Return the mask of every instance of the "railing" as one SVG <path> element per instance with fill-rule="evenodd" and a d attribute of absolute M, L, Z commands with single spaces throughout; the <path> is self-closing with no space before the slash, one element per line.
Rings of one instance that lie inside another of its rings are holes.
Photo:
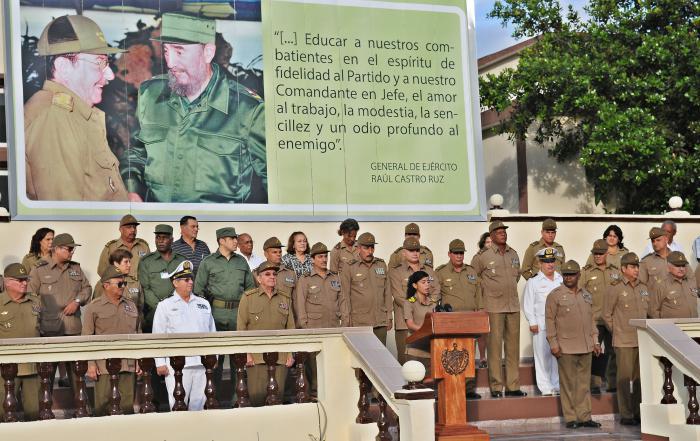
<path fill-rule="evenodd" d="M 0 438 L 9 440 L 30 439 L 74 440 L 81 430 L 88 436 L 99 435 L 101 440 L 149 439 L 168 440 L 347 440 L 360 441 L 397 439 L 389 431 L 390 412 L 394 413 L 398 421 L 402 441 L 429 440 L 434 436 L 434 401 L 432 391 L 418 388 L 406 389 L 400 366 L 369 328 L 342 328 L 335 330 L 301 330 L 230 332 L 166 335 L 147 334 L 0 340 L 0 371 L 8 389 L 3 402 L 6 424 L 0 424 Z M 155 413 L 150 375 L 154 357 L 169 357 L 176 379 L 174 410 L 186 410 L 184 391 L 179 383 L 186 356 L 201 356 L 207 379 L 205 390 L 207 411 Z M 246 353 L 263 353 L 268 369 L 268 406 L 248 407 L 245 375 L 238 375 L 234 386 L 237 392 L 236 409 L 219 409 L 213 379 L 213 371 L 217 354 L 232 354 L 232 368 L 241 374 L 245 371 Z M 280 389 L 285 386 L 275 384 L 274 367 L 278 352 L 294 352 L 297 364 L 304 364 L 309 353 L 317 353 L 318 399 L 311 399 L 303 367 L 296 381 L 294 404 L 281 405 Z M 39 363 L 39 376 L 41 380 L 40 421 L 16 422 L 20 417 L 12 384 L 17 372 L 17 363 Z M 111 390 L 109 417 L 88 418 L 87 389 L 83 380 L 88 360 L 107 359 Z M 74 418 L 58 419 L 52 410 L 51 377 L 54 363 L 69 361 L 79 379 L 75 384 Z M 118 376 L 122 358 L 139 360 L 144 375 L 138 415 L 121 415 Z M 379 412 L 369 412 L 373 391 L 378 400 Z"/>

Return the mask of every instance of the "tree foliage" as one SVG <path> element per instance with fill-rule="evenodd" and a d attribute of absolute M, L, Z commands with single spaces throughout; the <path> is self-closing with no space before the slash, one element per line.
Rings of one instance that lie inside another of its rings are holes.
<path fill-rule="evenodd" d="M 499 74 L 483 76 L 480 84 L 482 105 L 501 112 L 513 105 L 514 115 L 499 129 L 515 140 L 530 136 L 535 142 L 549 146 L 551 154 L 561 161 L 577 158 L 585 168 L 587 178 L 594 188 L 597 201 L 603 200 L 617 206 L 617 212 L 658 213 L 665 210 L 669 196 L 678 195 L 685 199 L 685 209 L 700 213 L 700 66 L 700 3 L 696 0 L 591 0 L 580 15 L 571 6 L 564 10 L 557 0 L 498 0 L 489 16 L 514 27 L 513 37 L 536 37 L 538 42 L 522 51 L 517 70 L 507 69 Z"/>

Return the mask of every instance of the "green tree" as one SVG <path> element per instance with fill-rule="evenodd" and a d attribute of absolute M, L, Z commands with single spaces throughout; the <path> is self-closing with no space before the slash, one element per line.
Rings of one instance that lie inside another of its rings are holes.
<path fill-rule="evenodd" d="M 658 213 L 664 210 L 669 196 L 680 195 L 685 199 L 685 210 L 700 212 L 700 52 L 700 3 L 696 0 L 590 0 L 582 17 L 570 5 L 565 11 L 557 0 L 498 0 L 489 16 L 514 27 L 513 37 L 536 37 L 538 42 L 522 52 L 517 69 L 508 69 L 497 75 L 485 75 L 480 83 L 482 106 L 502 112 L 512 106 L 513 116 L 498 129 L 513 139 L 522 139 L 528 134 L 536 143 L 550 145 L 550 153 L 560 161 L 576 159 L 584 166 L 587 178 L 594 188 L 596 200 L 617 204 L 617 212 Z"/>

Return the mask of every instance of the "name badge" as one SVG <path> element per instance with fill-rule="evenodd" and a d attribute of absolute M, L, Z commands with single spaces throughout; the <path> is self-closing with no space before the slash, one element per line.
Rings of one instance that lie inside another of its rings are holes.
<path fill-rule="evenodd" d="M 385 275 L 385 269 L 383 268 L 375 268 L 375 273 L 378 275 Z"/>
<path fill-rule="evenodd" d="M 592 298 L 591 294 L 586 292 L 582 294 L 582 298 L 583 298 L 585 302 L 591 304 L 592 302 Z"/>
<path fill-rule="evenodd" d="M 640 292 L 640 296 L 643 297 L 648 297 L 649 295 L 648 291 L 646 290 L 641 290 Z"/>
<path fill-rule="evenodd" d="M 79 272 L 72 270 L 73 271 L 69 271 L 69 275 L 72 276 L 79 276 Z"/>
<path fill-rule="evenodd" d="M 196 307 L 197 306 L 200 309 L 204 310 L 208 310 L 209 309 L 208 306 L 203 304 L 197 303 Z"/>
<path fill-rule="evenodd" d="M 294 278 L 290 277 L 285 277 L 285 281 L 288 283 L 294 283 Z"/>
<path fill-rule="evenodd" d="M 332 280 L 330 283 L 331 287 L 335 289 L 339 289 L 340 287 L 340 282 L 336 280 Z"/>
<path fill-rule="evenodd" d="M 476 275 L 470 274 L 468 276 L 467 274 L 467 279 L 471 282 L 475 282 L 477 278 Z"/>

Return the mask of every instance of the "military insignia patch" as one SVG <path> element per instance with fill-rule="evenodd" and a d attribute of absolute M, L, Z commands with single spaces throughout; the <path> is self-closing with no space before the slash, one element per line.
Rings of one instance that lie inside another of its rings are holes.
<path fill-rule="evenodd" d="M 205 310 L 209 310 L 209 307 L 208 306 L 204 304 L 198 303 L 197 306 L 200 309 Z"/>
<path fill-rule="evenodd" d="M 427 258 L 425 260 L 425 264 L 431 266 L 433 265 L 433 263 L 431 259 Z"/>
<path fill-rule="evenodd" d="M 332 280 L 330 283 L 331 287 L 335 289 L 339 289 L 340 287 L 340 282 L 336 280 Z"/>
<path fill-rule="evenodd" d="M 620 275 L 617 273 L 612 273 L 611 275 L 611 279 L 615 280 L 619 280 L 620 279 Z"/>
<path fill-rule="evenodd" d="M 32 305 L 32 312 L 38 314 L 42 311 L 42 309 L 41 305 Z"/>
<path fill-rule="evenodd" d="M 124 306 L 124 310 L 127 312 L 132 312 L 135 310 L 127 303 L 125 303 Z"/>
<path fill-rule="evenodd" d="M 643 297 L 648 297 L 649 295 L 648 291 L 646 290 L 641 290 L 640 292 L 640 296 Z"/>
<path fill-rule="evenodd" d="M 385 269 L 383 268 L 375 268 L 375 273 L 378 275 L 385 275 Z"/>
<path fill-rule="evenodd" d="M 586 292 L 585 291 L 582 295 L 582 297 L 586 303 L 592 304 L 592 297 L 590 293 Z"/>
<path fill-rule="evenodd" d="M 512 257 L 512 266 L 515 267 L 519 267 L 520 265 L 519 259 L 518 257 L 514 257 L 513 259 Z"/>
<path fill-rule="evenodd" d="M 184 261 L 183 264 L 183 269 L 187 270 L 191 270 L 192 269 L 192 265 L 190 261 Z"/>
<path fill-rule="evenodd" d="M 283 302 L 282 301 L 279 305 L 280 309 L 287 310 L 289 309 L 289 305 L 287 303 Z"/>
<path fill-rule="evenodd" d="M 475 282 L 477 278 L 476 275 L 470 274 L 468 276 L 467 274 L 467 279 L 472 282 Z"/>
<path fill-rule="evenodd" d="M 147 253 L 144 251 L 140 251 L 138 252 L 139 256 L 140 257 L 144 257 Z"/>
<path fill-rule="evenodd" d="M 72 270 L 70 271 L 69 272 L 69 276 L 79 276 L 79 272 Z"/>
<path fill-rule="evenodd" d="M 292 277 L 285 277 L 285 282 L 288 283 L 294 283 L 294 278 Z"/>
<path fill-rule="evenodd" d="M 699 291 L 700 291 L 698 288 L 691 288 L 691 292 L 695 295 L 697 296 Z"/>

